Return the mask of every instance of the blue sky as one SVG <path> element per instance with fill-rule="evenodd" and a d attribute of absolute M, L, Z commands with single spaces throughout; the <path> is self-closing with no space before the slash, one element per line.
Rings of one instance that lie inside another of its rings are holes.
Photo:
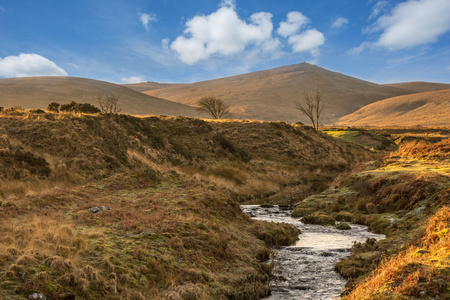
<path fill-rule="evenodd" d="M 120 83 L 146 81 L 169 82 L 195 82 L 304 62 L 309 62 L 331 70 L 378 83 L 410 81 L 429 81 L 450 83 L 450 0 L 280 0 L 219 0 L 215 1 L 195 0 L 80 0 L 76 1 L 46 0 L 0 0 L 0 77 L 12 77 L 58 75 L 78 76 Z"/>

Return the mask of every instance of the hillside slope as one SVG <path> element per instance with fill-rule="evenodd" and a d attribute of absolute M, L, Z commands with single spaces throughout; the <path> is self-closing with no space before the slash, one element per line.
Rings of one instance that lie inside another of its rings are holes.
<path fill-rule="evenodd" d="M 417 92 L 417 93 L 433 91 L 441 90 L 450 89 L 450 84 L 441 83 L 425 82 L 402 82 L 404 83 L 400 83 L 386 84 L 384 85 L 388 86 L 405 89 L 411 91 Z"/>
<path fill-rule="evenodd" d="M 146 94 L 193 106 L 200 97 L 207 95 L 212 95 L 220 98 L 230 105 L 233 112 L 240 114 L 249 119 L 272 120 L 279 120 L 287 122 L 294 122 L 298 121 L 309 123 L 308 119 L 301 115 L 295 108 L 295 100 L 303 100 L 303 91 L 307 90 L 315 93 L 316 89 L 320 90 L 324 98 L 325 109 L 322 114 L 322 123 L 331 123 L 343 116 L 353 112 L 366 105 L 379 100 L 412 92 L 392 87 L 375 84 L 321 68 L 307 63 L 302 63 L 263 71 L 178 86 L 147 91 Z"/>
<path fill-rule="evenodd" d="M 38 108 L 45 109 L 50 102 L 67 103 L 73 101 L 98 105 L 97 100 L 98 96 L 106 97 L 111 96 L 115 96 L 119 98 L 119 104 L 122 109 L 122 113 L 145 115 L 159 115 L 157 114 L 177 116 L 179 115 L 188 116 L 195 116 L 198 114 L 195 108 L 154 97 L 143 94 L 123 86 L 101 81 L 83 78 L 69 77 L 31 77 L 27 78 L 22 78 L 0 79 L 0 106 L 7 107 L 20 106 L 27 109 L 32 108 Z"/>
<path fill-rule="evenodd" d="M 281 122 L 232 121 L 210 122 L 188 118 L 153 117 L 141 118 L 125 115 L 40 114 L 20 111 L 8 111 L 0 114 L 0 259 L 0 299 L 22 299 L 36 292 L 50 299 L 251 299 L 259 299 L 270 294 L 268 283 L 272 266 L 266 263 L 272 254 L 269 248 L 291 244 L 298 237 L 298 230 L 286 224 L 273 224 L 253 221 L 240 210 L 238 201 L 270 194 L 289 186 L 301 184 L 298 196 L 321 190 L 341 171 L 372 154 L 360 147 L 335 139 L 305 126 L 292 126 Z"/>
<path fill-rule="evenodd" d="M 348 126 L 413 126 L 417 125 L 424 126 L 450 126 L 450 89 L 438 91 L 427 92 L 410 95 L 406 95 L 387 99 L 368 105 L 355 112 L 340 119 L 338 124 Z"/>
<path fill-rule="evenodd" d="M 184 84 L 170 83 L 166 83 L 148 82 L 141 82 L 143 83 L 123 84 L 121 85 L 123 86 L 132 89 L 136 91 L 141 92 L 158 89 L 165 88 L 173 87 L 175 86 L 182 85 Z"/>

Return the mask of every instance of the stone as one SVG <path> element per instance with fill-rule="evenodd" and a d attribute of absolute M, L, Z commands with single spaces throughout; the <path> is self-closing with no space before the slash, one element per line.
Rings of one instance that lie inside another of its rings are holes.
<path fill-rule="evenodd" d="M 46 296 L 41 293 L 32 293 L 34 294 L 30 294 L 28 297 L 28 298 L 38 300 L 47 300 Z"/>
<path fill-rule="evenodd" d="M 19 271 L 18 273 L 18 277 L 23 281 L 25 281 L 26 272 L 22 270 L 23 271 Z"/>
<path fill-rule="evenodd" d="M 101 209 L 99 207 L 95 206 L 96 207 L 92 207 L 88 209 L 89 212 L 94 213 L 94 214 L 99 212 Z"/>

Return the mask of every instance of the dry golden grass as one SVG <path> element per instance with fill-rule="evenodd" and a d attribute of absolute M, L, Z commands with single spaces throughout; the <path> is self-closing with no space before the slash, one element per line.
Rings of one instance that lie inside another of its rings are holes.
<path fill-rule="evenodd" d="M 335 122 L 338 118 L 353 112 L 366 105 L 382 99 L 414 92 L 398 88 L 380 85 L 364 81 L 308 64 L 304 63 L 224 78 L 152 90 L 143 93 L 188 105 L 193 105 L 200 98 L 206 95 L 211 95 L 222 99 L 231 107 L 231 111 L 239 118 L 292 122 L 300 121 L 309 124 L 309 120 L 295 109 L 295 101 L 301 98 L 305 89 L 312 91 L 319 89 L 323 95 L 325 107 L 321 119 L 321 123 L 329 124 Z"/>
<path fill-rule="evenodd" d="M 122 175 L 85 186 L 39 195 L 17 198 L 14 203 L 3 203 L 0 207 L 2 237 L 0 241 L 0 272 L 1 284 L 0 297 L 9 297 L 14 289 L 21 295 L 27 295 L 32 291 L 38 291 L 53 299 L 59 299 L 72 295 L 88 298 L 111 299 L 164 299 L 171 297 L 190 297 L 196 299 L 221 299 L 224 295 L 253 298 L 267 295 L 268 268 L 263 268 L 270 252 L 267 246 L 278 246 L 290 243 L 296 238 L 298 231 L 286 225 L 262 224 L 252 221 L 240 211 L 239 206 L 229 196 L 206 189 L 194 181 L 173 183 L 166 181 L 159 186 L 146 185 L 130 190 Z M 87 208 L 102 204 L 113 208 L 94 214 L 88 212 Z"/>
<path fill-rule="evenodd" d="M 434 127 L 438 126 L 445 127 L 450 127 L 450 103 L 448 100 L 450 96 L 450 89 L 444 90 L 407 95 L 391 98 L 376 102 L 366 106 L 344 117 L 340 118 L 338 124 L 342 126 L 415 126 Z"/>
<path fill-rule="evenodd" d="M 310 152 L 301 143 L 309 137 L 309 143 L 320 143 L 332 140 L 317 132 L 280 123 L 248 122 L 206 122 L 195 119 L 159 117 L 139 118 L 122 115 L 114 116 L 63 114 L 36 115 L 27 111 L 0 115 L 0 122 L 3 134 L 0 140 L 1 160 L 10 164 L 0 175 L 4 178 L 0 186 L 3 196 L 0 206 L 1 232 L 6 234 L 0 241 L 0 298 L 22 298 L 33 292 L 41 292 L 53 300 L 76 296 L 91 299 L 166 299 L 197 298 L 201 299 L 242 298 L 257 298 L 267 295 L 270 267 L 263 263 L 270 253 L 268 247 L 291 243 L 299 232 L 287 225 L 262 225 L 243 214 L 235 200 L 244 192 L 265 191 L 269 187 L 275 190 L 281 185 L 296 179 L 300 168 L 315 171 L 314 164 L 298 166 L 284 147 L 266 147 L 249 155 L 253 144 L 265 143 L 264 138 L 273 137 L 275 142 L 293 140 L 292 151 L 304 151 L 304 160 L 325 162 L 327 150 L 341 147 L 338 143 Z M 50 169 L 50 174 L 38 174 L 34 168 L 43 165 Z M 95 214 L 89 212 L 88 207 L 112 207 Z M 357 147 L 357 157 L 363 158 L 365 153 Z M 339 169 L 345 159 L 341 158 L 335 165 Z M 252 140 L 244 138 L 253 133 Z"/>
<path fill-rule="evenodd" d="M 408 299 L 412 297 L 420 298 L 425 296 L 434 298 L 438 296 L 442 299 L 449 297 L 450 267 L 450 208 L 447 205 L 438 211 L 435 215 L 430 218 L 421 242 L 418 246 L 411 246 L 397 255 L 388 259 L 370 276 L 368 280 L 361 284 L 349 295 L 343 298 L 347 299 Z"/>
<path fill-rule="evenodd" d="M 419 93 L 423 92 L 427 92 L 441 90 L 450 89 L 450 84 L 439 83 L 425 82 L 406 82 L 402 83 L 386 84 L 388 86 L 405 89 L 410 91 L 414 91 Z"/>
<path fill-rule="evenodd" d="M 53 77 L 8 78 L 0 79 L 0 87 L 2 91 L 2 99 L 0 106 L 7 108 L 7 107 L 20 106 L 24 108 L 35 108 L 46 109 L 49 102 L 67 103 L 74 101 L 78 103 L 89 103 L 98 107 L 98 96 L 108 97 L 113 96 L 119 97 L 119 105 L 122 109 L 122 113 L 137 114 L 144 115 L 155 114 L 172 115 L 197 116 L 197 112 L 195 108 L 147 95 L 141 93 L 121 85 L 91 79 L 72 77 Z"/>

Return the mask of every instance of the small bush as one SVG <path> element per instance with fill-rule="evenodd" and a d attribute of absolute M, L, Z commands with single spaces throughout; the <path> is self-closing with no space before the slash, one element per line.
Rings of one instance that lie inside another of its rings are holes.
<path fill-rule="evenodd" d="M 40 114 L 44 114 L 45 112 L 44 110 L 40 109 L 30 109 L 29 112 L 31 113 Z"/>
<path fill-rule="evenodd" d="M 60 108 L 61 111 L 69 112 L 84 113 L 101 113 L 100 109 L 88 103 L 77 103 L 73 101 L 72 102 L 61 105 Z"/>
<path fill-rule="evenodd" d="M 52 102 L 48 104 L 47 109 L 49 111 L 59 113 L 60 107 L 61 105 L 59 103 L 55 102 Z"/>

